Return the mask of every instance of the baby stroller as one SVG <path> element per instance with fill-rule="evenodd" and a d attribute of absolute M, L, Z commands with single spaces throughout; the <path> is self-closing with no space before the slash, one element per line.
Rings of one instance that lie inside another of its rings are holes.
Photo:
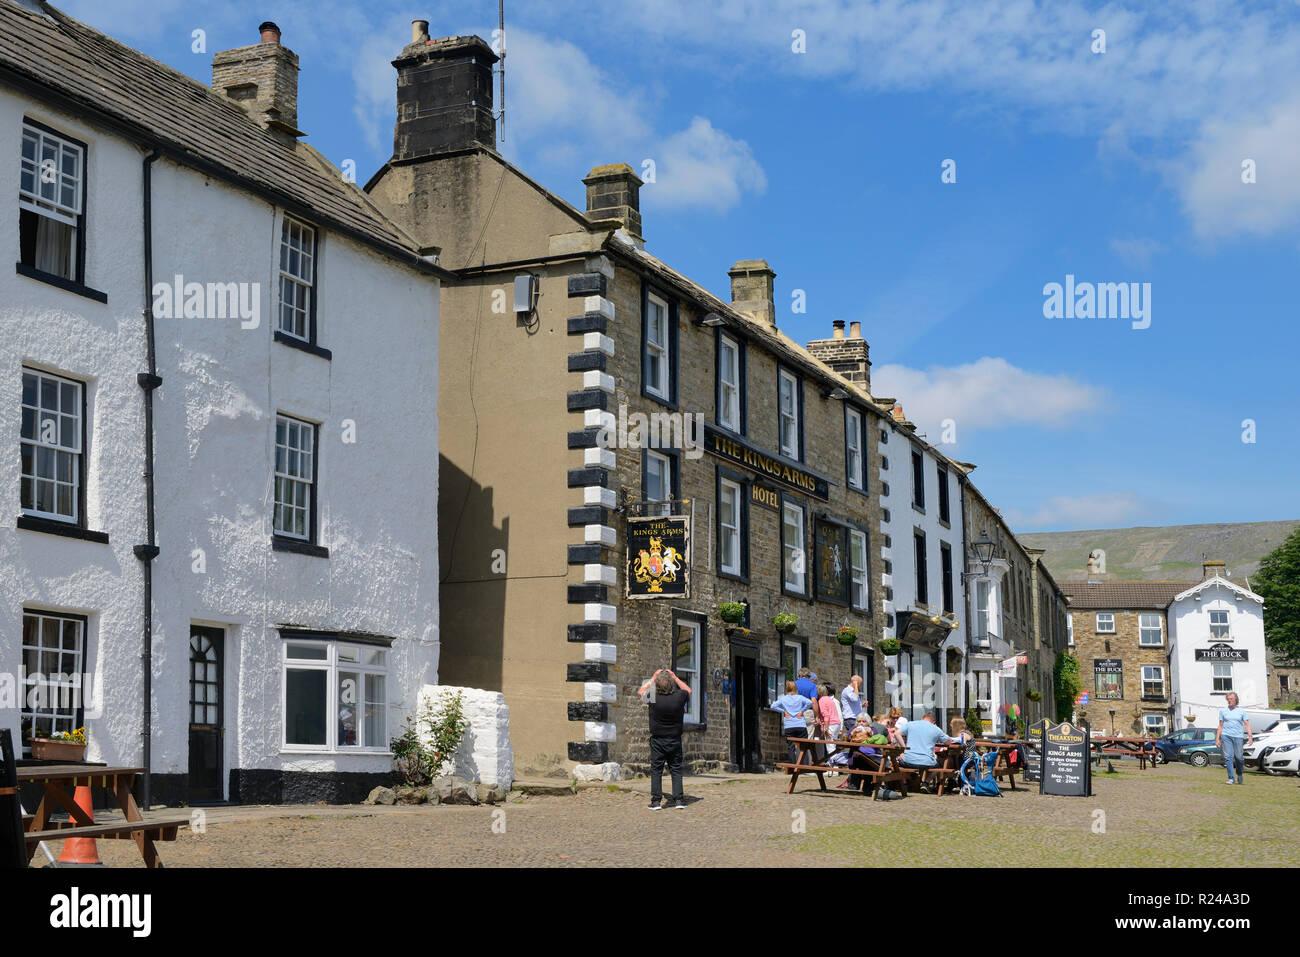
<path fill-rule="evenodd" d="M 1002 796 L 992 769 L 997 759 L 997 753 L 995 749 L 983 755 L 977 752 L 968 754 L 959 771 L 959 779 L 961 783 L 961 794 L 965 796 Z"/>

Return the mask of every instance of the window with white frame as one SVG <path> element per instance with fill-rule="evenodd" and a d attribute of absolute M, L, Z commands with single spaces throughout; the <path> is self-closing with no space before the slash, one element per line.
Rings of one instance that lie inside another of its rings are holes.
<path fill-rule="evenodd" d="M 741 548 L 741 516 L 742 488 L 739 483 L 724 478 L 719 480 L 719 568 L 721 572 L 738 576 L 742 574 Z"/>
<path fill-rule="evenodd" d="M 1147 714 L 1143 715 L 1144 729 L 1147 735 L 1154 737 L 1163 737 L 1168 731 L 1167 716 L 1162 714 Z"/>
<path fill-rule="evenodd" d="M 779 441 L 781 453 L 789 458 L 798 459 L 800 443 L 799 396 L 799 379 L 792 373 L 783 369 L 779 371 L 778 397 L 779 401 Z"/>
<path fill-rule="evenodd" d="M 1096 615 L 1096 631 L 1100 633 L 1115 633 L 1115 620 L 1113 612 L 1098 612 Z"/>
<path fill-rule="evenodd" d="M 25 514 L 79 524 L 83 458 L 82 451 L 83 383 L 31 369 L 22 369 L 20 456 L 21 460 L 20 507 Z"/>
<path fill-rule="evenodd" d="M 1209 614 L 1211 639 L 1218 641 L 1228 640 L 1230 637 L 1229 614 L 1228 610 L 1211 610 Z"/>
<path fill-rule="evenodd" d="M 79 234 L 83 228 L 84 145 L 27 121 L 23 124 L 20 169 L 19 212 L 20 264 L 48 274 L 76 282 L 83 271 L 78 258 Z"/>
<path fill-rule="evenodd" d="M 388 649 L 337 641 L 285 640 L 283 670 L 284 705 L 283 746 L 287 749 L 339 750 L 346 749 L 367 749 L 387 751 L 389 747 L 386 684 L 388 669 Z"/>
<path fill-rule="evenodd" d="M 782 655 L 782 666 L 785 673 L 785 681 L 795 681 L 800 670 L 806 665 L 806 650 L 802 642 L 787 639 L 782 641 L 781 651 Z"/>
<path fill-rule="evenodd" d="M 79 727 L 82 719 L 82 676 L 84 672 L 86 620 L 82 617 L 35 610 L 24 609 L 22 619 L 22 696 L 20 716 L 20 735 L 24 751 L 28 750 L 32 736 L 46 737 L 55 732 L 70 732 Z"/>
<path fill-rule="evenodd" d="M 279 329 L 282 333 L 304 341 L 314 341 L 312 300 L 315 284 L 315 229 L 286 215 L 283 220 L 280 253 L 280 306 Z"/>
<path fill-rule="evenodd" d="M 1139 645 L 1147 647 L 1163 645 L 1162 615 L 1156 613 L 1141 613 L 1139 617 Z"/>
<path fill-rule="evenodd" d="M 725 333 L 718 336 L 718 374 L 717 419 L 719 425 L 735 432 L 739 432 L 741 428 L 740 415 L 741 377 L 740 370 L 740 351 L 738 343 Z"/>
<path fill-rule="evenodd" d="M 989 611 L 990 591 L 990 582 L 985 579 L 976 579 L 974 590 L 974 598 L 976 633 L 974 637 L 984 640 L 988 639 L 990 632 L 990 615 Z"/>
<path fill-rule="evenodd" d="M 644 388 L 647 393 L 666 401 L 670 399 L 671 366 L 669 313 L 668 304 L 653 294 L 647 294 L 645 312 L 644 370 Z"/>
<path fill-rule="evenodd" d="M 783 582 L 786 590 L 802 594 L 806 592 L 806 574 L 805 511 L 802 506 L 788 501 L 783 504 L 782 539 L 783 561 Z"/>
<path fill-rule="evenodd" d="M 861 530 L 849 529 L 850 545 L 851 601 L 853 609 L 865 611 L 869 609 L 869 567 L 867 534 Z"/>
<path fill-rule="evenodd" d="M 702 654 L 702 628 L 698 621 L 680 618 L 675 621 L 674 633 L 675 637 L 673 670 L 690 688 L 690 703 L 683 715 L 683 720 L 688 723 L 698 724 L 701 720 L 701 701 L 702 691 L 700 678 Z"/>
<path fill-rule="evenodd" d="M 645 462 L 644 499 L 651 503 L 665 503 L 661 505 L 647 507 L 645 515 L 670 515 L 672 507 L 669 501 L 673 493 L 673 461 L 670 457 L 647 449 Z"/>
<path fill-rule="evenodd" d="M 847 406 L 845 410 L 846 434 L 846 452 L 847 480 L 850 487 L 859 490 L 865 488 L 865 477 L 863 441 L 864 434 L 861 411 Z"/>
<path fill-rule="evenodd" d="M 315 432 L 315 425 L 282 415 L 277 415 L 274 473 L 274 533 L 303 540 L 310 540 L 313 535 Z"/>
<path fill-rule="evenodd" d="M 1212 666 L 1212 691 L 1216 693 L 1225 693 L 1233 691 L 1232 666 L 1231 662 L 1214 662 Z"/>
<path fill-rule="evenodd" d="M 1164 697 L 1165 691 L 1164 670 L 1163 666 L 1145 665 L 1142 668 L 1142 693 L 1144 697 Z"/>

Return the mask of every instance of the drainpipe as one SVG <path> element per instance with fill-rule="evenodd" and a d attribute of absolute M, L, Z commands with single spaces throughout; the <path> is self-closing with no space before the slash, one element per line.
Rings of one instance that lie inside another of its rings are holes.
<path fill-rule="evenodd" d="M 965 568 L 969 560 L 966 500 L 967 496 L 966 487 L 969 480 L 963 473 L 959 478 L 962 538 L 961 542 L 962 556 L 961 577 L 967 636 L 963 651 L 961 687 L 962 691 L 958 707 L 964 720 L 965 713 L 969 708 L 969 680 L 973 673 L 970 668 L 970 657 L 973 651 L 973 605 L 968 586 L 970 579 L 966 577 Z"/>
<path fill-rule="evenodd" d="M 133 553 L 142 564 L 143 580 L 142 639 L 141 655 L 143 682 L 142 730 L 143 769 L 142 809 L 149 810 L 151 802 L 151 726 L 152 686 L 152 561 L 160 553 L 156 541 L 154 479 L 153 393 L 163 382 L 157 374 L 154 320 L 152 304 L 152 229 L 151 182 L 152 164 L 161 156 L 161 148 L 154 148 L 143 160 L 143 206 L 142 210 L 144 299 L 143 314 L 146 336 L 148 372 L 137 373 L 137 383 L 143 391 L 145 422 L 145 450 L 143 475 L 146 495 L 146 544 L 133 546 Z"/>

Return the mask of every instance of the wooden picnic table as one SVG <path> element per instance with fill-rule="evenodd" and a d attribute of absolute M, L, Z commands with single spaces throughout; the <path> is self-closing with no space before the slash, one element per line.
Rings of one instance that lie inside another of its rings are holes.
<path fill-rule="evenodd" d="M 44 792 L 37 811 L 23 822 L 28 863 L 42 842 L 76 837 L 135 840 L 147 868 L 162 867 L 154 842 L 175 840 L 179 828 L 189 823 L 187 818 L 159 819 L 146 822 L 131 792 L 136 777 L 144 772 L 143 768 L 67 764 L 26 766 L 17 769 L 18 784 L 32 783 L 43 786 Z M 123 812 L 124 822 L 96 824 L 73 799 L 74 789 L 79 786 L 102 787 L 109 793 Z M 58 810 L 67 811 L 68 821 L 51 821 L 51 815 Z"/>
<path fill-rule="evenodd" d="M 1145 771 L 1147 760 L 1151 761 L 1153 768 L 1156 764 L 1156 756 L 1155 739 L 1144 737 L 1106 736 L 1092 736 L 1090 740 L 1094 759 L 1098 760 L 1106 754 L 1121 757 L 1137 757 L 1141 769 Z"/>
<path fill-rule="evenodd" d="M 898 781 L 904 794 L 908 793 L 908 783 L 914 777 L 919 780 L 925 775 L 935 775 L 940 779 L 937 794 L 942 795 L 952 779 L 957 776 L 965 749 L 973 745 L 997 751 L 998 756 L 991 771 L 997 779 L 1007 778 L 1012 790 L 1016 790 L 1015 775 L 1023 770 L 1010 766 L 1007 755 L 1019 742 L 1000 742 L 976 740 L 963 745 L 953 742 L 936 748 L 936 766 L 920 769 L 904 767 L 899 761 L 906 748 L 898 745 L 858 745 L 846 739 L 787 738 L 800 748 L 800 753 L 794 763 L 782 762 L 777 763 L 790 777 L 787 793 L 792 793 L 801 774 L 816 774 L 821 790 L 827 791 L 824 774 L 834 772 L 869 778 L 878 785 Z M 843 765 L 818 764 L 814 759 L 818 745 L 833 750 L 856 748 L 862 746 L 872 748 L 880 753 L 878 771 L 862 770 Z"/>

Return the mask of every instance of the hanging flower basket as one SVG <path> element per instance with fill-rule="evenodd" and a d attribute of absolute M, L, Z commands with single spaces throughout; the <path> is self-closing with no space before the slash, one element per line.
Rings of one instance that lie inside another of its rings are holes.
<path fill-rule="evenodd" d="M 779 633 L 786 634 L 793 632 L 797 626 L 798 622 L 798 616 L 792 613 L 779 613 L 773 619 L 774 626 Z"/>
<path fill-rule="evenodd" d="M 1034 702 L 1040 702 L 1043 696 L 1041 691 L 1031 690 L 1027 692 L 1027 699 Z"/>
<path fill-rule="evenodd" d="M 737 624 L 743 621 L 747 606 L 745 602 L 721 602 L 718 606 L 718 612 L 723 622 L 730 624 Z"/>
<path fill-rule="evenodd" d="M 856 627 L 845 625 L 838 628 L 837 639 L 840 645 L 847 646 L 851 646 L 856 643 L 858 636 L 858 631 Z"/>
<path fill-rule="evenodd" d="M 877 645 L 879 651 L 886 656 L 896 655 L 901 649 L 901 642 L 896 638 L 884 638 L 879 641 Z"/>

